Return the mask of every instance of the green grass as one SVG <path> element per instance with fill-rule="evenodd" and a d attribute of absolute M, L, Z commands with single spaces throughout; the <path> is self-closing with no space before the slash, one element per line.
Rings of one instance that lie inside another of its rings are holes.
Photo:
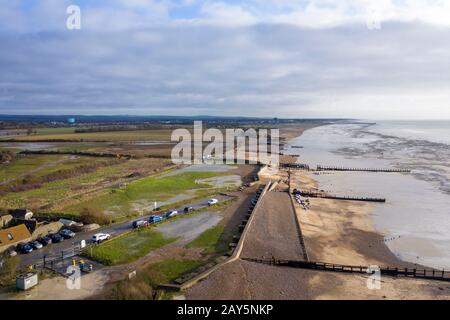
<path fill-rule="evenodd" d="M 224 231 L 224 225 L 220 224 L 207 230 L 186 246 L 188 248 L 202 248 L 204 253 L 221 253 L 227 251 L 227 246 L 221 241 L 221 237 Z"/>
<path fill-rule="evenodd" d="M 153 264 L 148 268 L 162 275 L 163 281 L 168 282 L 172 281 L 176 279 L 182 275 L 197 268 L 202 265 L 203 265 L 208 261 L 196 260 L 179 260 L 171 259 L 167 260 Z"/>
<path fill-rule="evenodd" d="M 37 140 L 53 140 L 57 139 L 72 140 L 97 141 L 142 141 L 146 140 L 159 141 L 170 141 L 172 130 L 166 129 L 145 130 L 123 131 L 100 132 L 86 133 L 74 133 L 72 128 L 60 128 L 60 130 L 53 130 L 47 129 L 38 131 L 38 135 L 24 136 L 17 137 L 17 139 L 30 141 Z"/>
<path fill-rule="evenodd" d="M 161 202 L 193 190 L 192 197 L 196 196 L 195 191 L 205 190 L 212 187 L 208 184 L 196 183 L 196 180 L 227 174 L 222 172 L 186 172 L 171 176 L 154 176 L 141 179 L 131 183 L 121 189 L 109 189 L 107 193 L 64 209 L 69 213 L 79 213 L 84 208 L 88 207 L 97 210 L 106 210 L 118 216 L 130 214 L 133 210 L 133 203 L 141 201 L 148 203 L 148 208 L 152 207 L 154 201 Z"/>
<path fill-rule="evenodd" d="M 98 158 L 86 157 L 80 157 L 76 159 L 71 159 L 67 156 L 57 155 L 26 155 L 28 156 L 21 157 L 13 161 L 9 164 L 0 165 L 0 181 L 3 181 L 25 176 L 29 174 L 35 176 L 41 177 L 54 172 L 67 169 L 72 169 L 79 166 L 91 164 L 94 162 L 108 162 L 108 160 Z"/>
<path fill-rule="evenodd" d="M 81 188 L 95 183 L 99 181 L 120 173 L 120 167 L 116 166 L 106 167 L 100 168 L 96 171 L 94 173 L 86 174 L 63 180 L 60 180 L 43 184 L 40 188 L 20 192 L 8 193 L 0 198 L 0 205 L 7 208 L 28 207 L 32 206 L 33 207 L 41 205 L 45 203 L 54 202 L 73 195 L 73 191 L 72 188 Z"/>
<path fill-rule="evenodd" d="M 61 134 L 72 133 L 74 133 L 75 129 L 74 127 L 62 127 L 60 128 L 39 128 L 35 129 L 38 135 Z"/>
<path fill-rule="evenodd" d="M 129 263 L 142 257 L 152 251 L 170 243 L 176 240 L 176 238 L 165 238 L 161 233 L 150 228 L 139 230 L 97 246 L 88 247 L 84 254 L 89 257 L 91 257 L 91 247 L 92 249 L 92 259 L 106 265 L 113 265 Z"/>
<path fill-rule="evenodd" d="M 3 181 L 16 178 L 19 176 L 25 175 L 38 169 L 42 166 L 54 161 L 58 161 L 64 158 L 62 156 L 48 155 L 43 156 L 28 156 L 14 160 L 9 164 L 0 164 L 0 181 Z"/>

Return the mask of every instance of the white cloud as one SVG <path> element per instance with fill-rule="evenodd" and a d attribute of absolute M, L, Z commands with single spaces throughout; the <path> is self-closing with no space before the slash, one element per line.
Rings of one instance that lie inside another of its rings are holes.
<path fill-rule="evenodd" d="M 445 16 L 450 11 L 448 2 L 419 0 L 407 1 L 324 0 L 298 1 L 283 0 L 234 2 L 193 0 L 176 1 L 162 0 L 112 0 L 110 7 L 99 1 L 82 9 L 82 29 L 79 33 L 65 30 L 65 1 L 44 0 L 26 12 L 20 9 L 20 1 L 10 0 L 0 11 L 0 45 L 8 50 L 0 50 L 0 113 L 16 112 L 31 113 L 76 111 L 84 113 L 190 114 L 255 115 L 265 116 L 384 117 L 450 117 L 449 100 L 450 84 L 450 38 Z M 383 18 L 381 31 L 368 30 L 364 21 L 369 7 L 375 3 Z M 180 10 L 187 6 L 196 6 L 198 14 L 174 18 L 169 14 L 173 8 Z"/>

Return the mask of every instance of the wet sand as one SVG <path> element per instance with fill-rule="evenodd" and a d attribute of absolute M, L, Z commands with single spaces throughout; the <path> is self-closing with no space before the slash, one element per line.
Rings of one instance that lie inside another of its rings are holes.
<path fill-rule="evenodd" d="M 218 300 L 319 300 L 323 299 L 334 300 L 373 300 L 390 299 L 395 300 L 402 299 L 430 299 L 445 300 L 450 299 L 450 284 L 443 282 L 400 278 L 382 277 L 380 290 L 370 290 L 367 286 L 368 276 L 317 271 L 293 268 L 277 267 L 239 260 L 225 266 L 212 274 L 207 278 L 185 292 L 185 298 L 193 300 L 207 299 Z"/>
<path fill-rule="evenodd" d="M 297 215 L 301 225 L 306 247 L 310 260 L 314 261 L 329 262 L 339 264 L 368 266 L 369 265 L 406 267 L 410 268 L 419 266 L 402 261 L 393 254 L 386 245 L 384 236 L 376 232 L 370 215 L 375 206 L 384 204 L 377 204 L 366 202 L 346 201 L 329 199 L 309 198 L 311 205 L 310 210 L 305 210 L 299 206 L 296 206 Z M 317 189 L 317 184 L 312 174 L 300 171 L 292 174 L 291 184 L 293 188 Z"/>
<path fill-rule="evenodd" d="M 187 299 L 271 299 L 275 300 L 322 299 L 450 299 L 450 284 L 446 282 L 407 278 L 382 277 L 380 290 L 370 290 L 367 284 L 369 275 L 338 273 L 272 266 L 241 260 L 237 260 L 214 272 L 210 276 L 184 292 Z M 307 251 L 310 260 L 340 264 L 370 266 L 368 265 L 409 267 L 421 267 L 398 259 L 387 247 L 383 235 L 376 232 L 370 215 L 376 204 L 369 203 L 312 198 L 311 209 L 306 211 L 296 205 L 296 214 L 299 220 Z M 317 183 L 311 174 L 303 171 L 292 172 L 292 188 L 317 188 Z M 264 181 L 287 181 L 287 172 L 280 171 L 277 175 L 262 177 Z M 300 240 L 290 234 L 282 234 L 280 242 L 288 244 Z M 272 210 L 272 215 L 279 215 L 279 210 Z M 249 232 L 249 239 L 259 236 Z M 276 251 L 277 245 L 265 251 Z M 253 232 L 264 233 L 264 228 Z M 284 182 L 280 186 L 287 186 Z M 287 223 L 293 223 L 287 219 Z M 270 234 L 267 239 L 271 239 Z"/>

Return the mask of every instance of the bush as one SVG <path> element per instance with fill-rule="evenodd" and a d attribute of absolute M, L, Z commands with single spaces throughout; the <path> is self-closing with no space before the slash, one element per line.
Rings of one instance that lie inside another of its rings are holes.
<path fill-rule="evenodd" d="M 139 280 L 126 280 L 121 282 L 117 285 L 113 299 L 122 300 L 153 300 L 153 288 L 147 283 L 143 281 Z"/>
<path fill-rule="evenodd" d="M 14 283 L 15 277 L 18 267 L 20 258 L 18 256 L 12 257 L 11 257 L 6 253 L 4 253 L 3 256 L 0 256 L 0 261 L 2 261 L 0 264 L 1 265 L 0 270 L 0 286 L 5 286 L 10 285 Z"/>
<path fill-rule="evenodd" d="M 90 224 L 95 223 L 100 225 L 104 225 L 112 223 L 111 222 L 110 218 L 102 211 L 97 210 L 90 208 L 84 208 L 81 213 L 80 216 L 80 220 L 85 224 Z"/>

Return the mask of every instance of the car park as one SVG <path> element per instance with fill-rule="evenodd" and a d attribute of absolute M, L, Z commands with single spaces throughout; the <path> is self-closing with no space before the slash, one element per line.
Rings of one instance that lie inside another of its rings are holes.
<path fill-rule="evenodd" d="M 110 239 L 110 234 L 104 233 L 98 233 L 93 235 L 92 240 L 94 242 L 99 243 L 106 240 Z"/>
<path fill-rule="evenodd" d="M 43 246 L 39 241 L 35 240 L 36 241 L 31 241 L 29 244 L 32 248 L 37 250 L 43 248 Z"/>
<path fill-rule="evenodd" d="M 64 237 L 57 233 L 53 234 L 50 234 L 49 236 L 51 239 L 53 244 L 54 243 L 58 243 L 64 241 Z"/>
<path fill-rule="evenodd" d="M 31 253 L 33 250 L 32 246 L 26 243 L 22 243 L 18 245 L 17 248 L 20 252 L 24 254 Z"/>
<path fill-rule="evenodd" d="M 52 239 L 48 236 L 44 236 L 38 239 L 38 241 L 44 246 L 46 246 L 52 243 Z"/>
<path fill-rule="evenodd" d="M 59 234 L 66 239 L 72 238 L 76 236 L 75 232 L 72 231 L 68 229 L 64 229 L 60 231 Z"/>
<path fill-rule="evenodd" d="M 209 206 L 217 204 L 219 201 L 216 199 L 210 199 L 209 201 L 208 199 L 208 204 Z"/>

